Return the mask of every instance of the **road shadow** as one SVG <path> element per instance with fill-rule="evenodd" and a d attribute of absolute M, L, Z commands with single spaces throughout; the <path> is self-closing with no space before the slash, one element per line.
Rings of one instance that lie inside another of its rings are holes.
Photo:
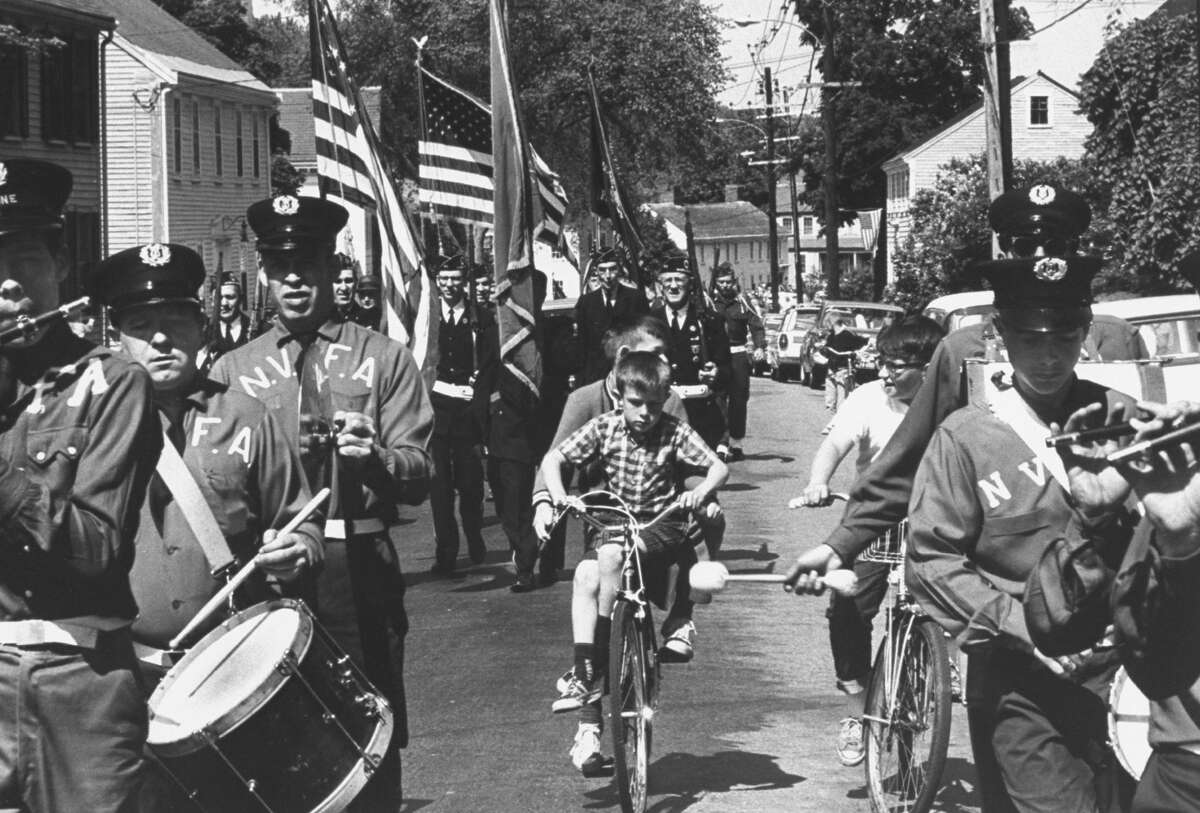
<path fill-rule="evenodd" d="M 704 756 L 675 752 L 654 760 L 650 769 L 648 793 L 652 798 L 646 813 L 681 813 L 711 794 L 729 792 L 736 788 L 739 792 L 790 788 L 808 779 L 803 776 L 787 773 L 778 766 L 776 756 L 740 751 L 727 751 Z M 586 794 L 591 801 L 584 805 L 585 809 L 600 809 L 619 805 L 618 792 L 615 784 L 609 783 Z"/>
<path fill-rule="evenodd" d="M 720 488 L 720 492 L 742 492 L 755 490 L 759 490 L 759 486 L 749 483 L 738 482 L 736 483 L 728 483 Z"/>
<path fill-rule="evenodd" d="M 714 558 L 718 561 L 729 562 L 749 560 L 750 561 L 773 562 L 779 558 L 778 554 L 771 552 L 765 542 L 757 550 L 739 549 L 721 549 Z"/>
<path fill-rule="evenodd" d="M 432 804 L 434 800 L 430 799 L 404 799 L 397 813 L 414 813 Z"/>
<path fill-rule="evenodd" d="M 795 457 L 772 453 L 756 453 L 752 454 L 745 454 L 743 460 L 748 461 L 777 461 L 783 463 L 791 463 L 795 461 Z"/>
<path fill-rule="evenodd" d="M 980 803 L 976 791 L 976 773 L 973 765 L 969 760 L 959 757 L 952 757 L 947 760 L 941 779 L 941 786 L 931 808 L 936 813 L 957 813 L 964 810 L 977 810 Z M 866 784 L 847 793 L 847 798 L 865 800 L 869 797 Z"/>

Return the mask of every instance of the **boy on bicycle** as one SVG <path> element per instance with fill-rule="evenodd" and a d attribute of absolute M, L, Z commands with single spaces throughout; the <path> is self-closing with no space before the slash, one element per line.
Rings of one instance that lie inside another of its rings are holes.
<path fill-rule="evenodd" d="M 670 392 L 670 367 L 659 355 L 646 352 L 630 352 L 618 363 L 615 375 L 620 408 L 591 420 L 546 455 L 541 465 L 546 488 L 556 506 L 567 499 L 561 472 L 567 464 L 579 468 L 595 462 L 602 466 L 609 486 L 640 522 L 647 522 L 676 501 L 683 512 L 713 515 L 721 510 L 711 498 L 728 477 L 728 468 L 687 423 L 662 411 Z M 599 548 L 577 566 L 572 599 L 572 624 L 574 643 L 574 668 L 560 686 L 561 694 L 551 707 L 556 714 L 582 708 L 595 719 L 582 722 L 571 752 L 572 761 L 586 776 L 598 771 L 603 761 L 599 755 L 600 709 L 595 703 L 602 694 L 612 614 L 623 564 L 622 545 L 602 542 Z M 669 570 L 679 548 L 690 544 L 687 520 L 669 516 L 643 531 L 642 572 L 646 596 L 661 608 L 667 597 Z M 690 467 L 706 470 L 703 480 L 695 487 L 677 494 L 677 487 Z M 599 578 L 579 578 L 592 569 Z"/>

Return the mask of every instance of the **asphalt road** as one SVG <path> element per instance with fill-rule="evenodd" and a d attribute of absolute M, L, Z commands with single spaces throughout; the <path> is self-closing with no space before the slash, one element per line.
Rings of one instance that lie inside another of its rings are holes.
<path fill-rule="evenodd" d="M 512 594 L 508 547 L 488 505 L 488 561 L 457 580 L 435 579 L 427 573 L 433 561 L 432 529 L 426 506 L 395 532 L 409 579 L 408 605 L 411 622 L 407 670 L 411 739 L 405 758 L 405 813 L 481 813 L 619 810 L 612 781 L 582 779 L 566 757 L 576 722 L 573 715 L 551 715 L 555 679 L 571 664 L 569 569 L 560 583 L 525 595 Z M 700 634 L 695 661 L 686 665 L 666 665 L 653 743 L 649 808 L 652 813 L 768 813 L 798 811 L 837 813 L 868 810 L 862 768 L 841 768 L 832 750 L 844 703 L 835 688 L 822 599 L 795 597 L 770 584 L 747 584 L 732 588 L 695 614 Z M 800 385 L 753 380 L 746 461 L 735 463 L 722 499 L 730 524 L 721 558 L 733 572 L 783 571 L 798 551 L 822 539 L 838 520 L 839 508 L 787 510 L 787 500 L 800 492 L 825 419 L 821 395 Z M 964 710 L 956 707 L 949 760 L 937 811 L 977 811 Z M 853 460 L 848 458 L 834 486 L 848 487 Z M 568 551 L 568 569 L 579 559 L 580 547 L 572 541 Z"/>

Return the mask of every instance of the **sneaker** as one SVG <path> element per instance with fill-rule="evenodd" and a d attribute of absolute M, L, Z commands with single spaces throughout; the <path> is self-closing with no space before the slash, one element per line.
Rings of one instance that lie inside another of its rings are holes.
<path fill-rule="evenodd" d="M 728 462 L 730 457 L 730 451 L 728 445 L 720 442 L 715 450 L 717 455 L 722 462 Z"/>
<path fill-rule="evenodd" d="M 743 461 L 745 458 L 744 450 L 740 447 L 736 446 L 731 446 L 729 452 L 730 459 L 733 461 Z"/>
<path fill-rule="evenodd" d="M 611 771 L 613 763 L 612 758 L 606 758 L 600 752 L 600 739 L 601 729 L 598 724 L 590 723 L 580 723 L 575 736 L 574 741 L 569 753 L 573 765 L 586 777 L 604 776 Z"/>
<path fill-rule="evenodd" d="M 677 660 L 686 662 L 693 658 L 695 642 L 697 632 L 693 621 L 687 620 L 669 633 L 664 630 L 665 638 L 663 648 L 669 652 Z"/>
<path fill-rule="evenodd" d="M 552 713 L 560 713 L 576 710 L 598 699 L 601 695 L 601 690 L 592 687 L 589 682 L 579 679 L 572 671 L 562 677 L 557 684 L 560 689 L 560 696 L 552 704 Z"/>
<path fill-rule="evenodd" d="M 848 767 L 853 767 L 858 765 L 864 760 L 865 752 L 862 724 L 858 718 L 843 718 L 840 723 L 840 728 L 836 748 L 837 755 L 842 765 Z"/>

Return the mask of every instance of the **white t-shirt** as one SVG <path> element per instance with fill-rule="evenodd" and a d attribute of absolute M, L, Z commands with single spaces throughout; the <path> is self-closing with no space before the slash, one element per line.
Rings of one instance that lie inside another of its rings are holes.
<path fill-rule="evenodd" d="M 883 381 L 878 379 L 859 386 L 849 394 L 837 412 L 830 427 L 829 437 L 841 446 L 848 442 L 857 445 L 856 474 L 861 474 L 870 462 L 879 454 L 901 422 L 909 406 L 885 394 Z"/>

